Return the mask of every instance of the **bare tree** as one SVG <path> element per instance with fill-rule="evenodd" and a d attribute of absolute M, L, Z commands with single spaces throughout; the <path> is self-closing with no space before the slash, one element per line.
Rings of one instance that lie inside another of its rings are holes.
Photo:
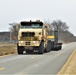
<path fill-rule="evenodd" d="M 10 29 L 12 40 L 17 40 L 18 34 L 18 32 L 19 28 L 17 28 L 21 25 L 17 23 L 11 23 L 13 24 L 9 24 L 11 25 Z"/>
<path fill-rule="evenodd" d="M 50 25 L 50 29 L 53 30 L 59 31 L 58 32 L 58 39 L 65 42 L 69 42 L 76 41 L 76 37 L 69 31 L 69 26 L 66 24 L 67 23 L 60 20 L 55 20 L 51 23 L 48 21 L 43 22 L 47 25 Z"/>
<path fill-rule="evenodd" d="M 55 29 L 53 30 L 63 31 L 67 31 L 69 28 L 69 26 L 67 26 L 66 22 L 62 22 L 61 20 L 57 20 L 57 21 L 54 20 L 51 24 L 51 26 Z"/>
<path fill-rule="evenodd" d="M 54 20 L 51 24 L 50 21 L 44 21 L 44 25 L 45 23 L 49 28 L 51 30 L 58 30 L 58 36 L 59 38 L 57 39 L 64 41 L 65 42 L 69 42 L 76 41 L 76 37 L 69 31 L 69 26 L 66 24 L 67 23 L 60 20 L 55 20 L 57 21 Z M 20 24 L 16 23 L 13 23 L 11 26 L 10 30 L 12 34 L 12 39 L 16 39 L 17 41 L 18 32 Z M 50 32 L 50 34 L 51 34 L 51 33 Z"/>

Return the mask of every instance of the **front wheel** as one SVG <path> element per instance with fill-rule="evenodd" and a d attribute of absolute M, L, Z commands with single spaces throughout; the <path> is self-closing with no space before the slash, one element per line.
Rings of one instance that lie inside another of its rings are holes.
<path fill-rule="evenodd" d="M 44 52 L 44 42 L 41 42 L 39 47 L 38 52 L 39 54 L 43 54 Z"/>
<path fill-rule="evenodd" d="M 23 54 L 24 48 L 25 47 L 19 46 L 17 44 L 17 50 L 18 54 Z"/>

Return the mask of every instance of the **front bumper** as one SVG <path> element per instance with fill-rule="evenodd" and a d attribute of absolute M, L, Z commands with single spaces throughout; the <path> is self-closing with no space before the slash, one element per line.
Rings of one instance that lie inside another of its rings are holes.
<path fill-rule="evenodd" d="M 20 46 L 28 46 L 26 47 L 33 46 L 39 46 L 40 45 L 40 41 L 19 41 L 18 44 Z"/>

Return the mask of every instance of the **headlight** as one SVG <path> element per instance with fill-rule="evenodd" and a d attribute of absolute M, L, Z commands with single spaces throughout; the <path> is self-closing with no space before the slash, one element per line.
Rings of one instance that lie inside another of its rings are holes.
<path fill-rule="evenodd" d="M 23 41 L 19 41 L 19 43 L 23 43 Z"/>
<path fill-rule="evenodd" d="M 37 42 L 33 41 L 34 44 Z"/>

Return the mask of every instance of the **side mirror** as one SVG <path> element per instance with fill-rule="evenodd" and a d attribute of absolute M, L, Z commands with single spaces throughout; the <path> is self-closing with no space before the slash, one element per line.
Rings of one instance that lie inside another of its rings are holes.
<path fill-rule="evenodd" d="M 47 26 L 44 27 L 47 28 Z"/>

